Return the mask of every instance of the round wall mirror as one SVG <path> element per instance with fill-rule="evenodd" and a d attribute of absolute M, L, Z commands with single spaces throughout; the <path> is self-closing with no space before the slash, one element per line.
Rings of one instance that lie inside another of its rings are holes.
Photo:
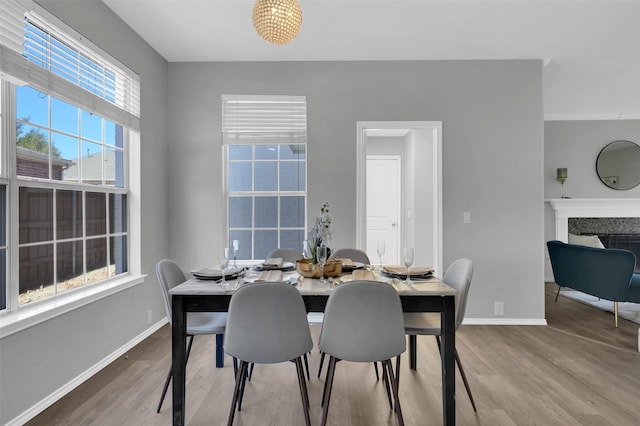
<path fill-rule="evenodd" d="M 633 188 L 640 184 L 640 146 L 633 142 L 625 140 L 616 140 L 605 146 L 600 152 L 597 158 L 596 165 L 596 169 L 598 176 L 603 183 L 610 188 L 618 190 L 628 190 Z"/>

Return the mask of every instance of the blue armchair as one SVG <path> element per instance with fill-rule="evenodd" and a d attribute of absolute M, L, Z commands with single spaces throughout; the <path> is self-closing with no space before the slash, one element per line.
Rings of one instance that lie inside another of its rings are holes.
<path fill-rule="evenodd" d="M 633 252 L 620 249 L 606 249 L 570 244 L 555 240 L 546 242 L 555 280 L 559 287 L 567 287 L 607 300 L 614 301 L 614 308 L 615 326 L 618 327 L 618 302 L 631 302 L 640 303 L 640 274 L 634 274 L 636 258 Z"/>

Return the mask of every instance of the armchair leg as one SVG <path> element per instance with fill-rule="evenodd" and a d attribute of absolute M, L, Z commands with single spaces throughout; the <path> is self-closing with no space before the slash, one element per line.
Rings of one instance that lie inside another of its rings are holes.
<path fill-rule="evenodd" d="M 618 328 L 618 302 L 616 301 L 614 301 L 614 313 L 615 323 L 615 327 Z"/>
<path fill-rule="evenodd" d="M 562 286 L 558 285 L 558 289 L 556 294 L 554 302 L 558 302 L 557 301 L 560 291 L 561 287 Z"/>

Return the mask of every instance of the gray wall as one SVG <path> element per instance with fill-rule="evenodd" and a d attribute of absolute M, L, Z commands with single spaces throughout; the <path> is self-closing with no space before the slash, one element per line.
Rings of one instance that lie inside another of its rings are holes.
<path fill-rule="evenodd" d="M 640 198 L 640 187 L 624 191 L 614 190 L 604 185 L 597 176 L 595 166 L 597 157 L 601 149 L 612 141 L 621 139 L 633 141 L 640 144 L 640 120 L 596 120 L 592 121 L 547 121 L 544 125 L 545 150 L 544 173 L 545 199 L 560 198 L 560 185 L 556 180 L 556 169 L 565 166 L 568 170 L 568 178 L 564 185 L 564 195 L 573 198 Z M 555 215 L 549 204 L 545 202 L 545 241 L 555 239 Z M 549 280 L 553 277 L 545 247 L 545 278 Z"/>
<path fill-rule="evenodd" d="M 117 350 L 147 329 L 147 311 L 151 309 L 154 323 L 166 316 L 154 272 L 155 262 L 168 255 L 168 220 L 167 127 L 167 62 L 99 1 L 40 1 L 41 5 L 106 51 L 141 75 L 142 108 L 141 141 L 141 180 L 142 194 L 139 200 L 142 210 L 142 272 L 149 275 L 144 283 L 0 340 L 0 424 L 4 424 L 30 408 Z"/>
<path fill-rule="evenodd" d="M 542 62 L 537 60 L 509 61 L 461 61 L 173 63 L 169 63 L 170 216 L 172 221 L 170 256 L 190 267 L 214 263 L 224 239 L 220 232 L 223 223 L 220 119 L 222 94 L 255 94 L 306 95 L 308 104 L 308 204 L 311 215 L 326 201 L 330 202 L 334 219 L 334 247 L 355 246 L 356 176 L 356 121 L 443 121 L 444 266 L 465 255 L 473 259 L 475 268 L 467 313 L 468 318 L 492 319 L 495 300 L 505 302 L 505 319 L 544 319 L 543 276 L 543 135 Z M 472 211 L 473 224 L 464 225 L 462 218 L 463 211 Z"/>

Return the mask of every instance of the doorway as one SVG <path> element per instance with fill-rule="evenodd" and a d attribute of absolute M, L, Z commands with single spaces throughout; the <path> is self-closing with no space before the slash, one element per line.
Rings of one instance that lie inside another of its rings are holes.
<path fill-rule="evenodd" d="M 368 210 L 373 206 L 378 207 L 393 203 L 388 198 L 397 196 L 387 190 L 369 190 L 369 182 L 378 185 L 369 176 L 374 172 L 368 171 L 368 159 L 378 155 L 389 156 L 399 156 L 400 176 L 400 212 L 395 222 L 398 235 L 398 240 L 393 250 L 397 252 L 395 261 L 386 254 L 382 263 L 399 263 L 399 255 L 401 246 L 411 246 L 415 248 L 415 265 L 432 266 L 440 277 L 443 271 L 442 204 L 442 123 L 438 121 L 410 122 L 382 121 L 384 122 L 357 122 L 357 212 L 356 235 L 358 247 L 367 251 L 372 261 L 379 259 L 376 251 L 377 237 Z M 389 226 L 394 222 L 389 218 Z"/>

